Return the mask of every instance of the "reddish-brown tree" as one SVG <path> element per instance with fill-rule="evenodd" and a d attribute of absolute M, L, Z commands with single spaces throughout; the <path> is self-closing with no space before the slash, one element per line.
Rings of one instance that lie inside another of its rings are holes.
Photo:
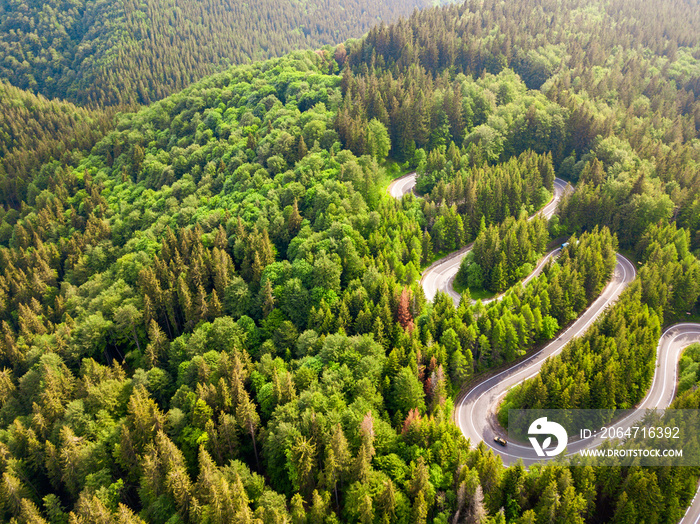
<path fill-rule="evenodd" d="M 408 288 L 404 288 L 401 295 L 399 302 L 398 315 L 398 320 L 402 327 L 407 331 L 412 332 L 415 326 L 414 325 L 413 318 L 409 306 L 410 300 L 410 296 Z"/>

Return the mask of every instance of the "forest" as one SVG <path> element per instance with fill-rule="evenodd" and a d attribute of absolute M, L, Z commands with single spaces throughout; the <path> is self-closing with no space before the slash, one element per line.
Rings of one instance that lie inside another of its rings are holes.
<path fill-rule="evenodd" d="M 314 48 L 363 36 L 378 20 L 391 23 L 400 16 L 407 16 L 414 10 L 437 4 L 424 0 L 370 2 L 366 0 L 319 0 L 279 3 L 267 0 L 245 3 L 232 0 L 158 0 L 109 2 L 96 0 L 50 1 L 4 0 L 0 5 L 0 78 L 15 86 L 52 99 L 58 98 L 94 108 L 148 104 L 180 90 L 195 81 L 233 65 L 278 56 L 296 49 Z M 341 67 L 344 55 L 341 47 L 337 53 Z"/>
<path fill-rule="evenodd" d="M 533 265 L 543 253 L 549 237 L 545 220 L 539 217 L 532 221 L 523 218 L 516 220 L 509 216 L 499 227 L 492 225 L 481 230 L 475 239 L 472 251 L 462 261 L 455 279 L 456 284 L 472 288 L 487 289 L 495 293 L 502 293 L 517 281 L 530 274 L 534 268 Z"/>
<path fill-rule="evenodd" d="M 141 99 L 117 100 L 80 88 L 81 78 L 97 87 L 101 42 L 88 55 L 95 68 L 75 77 L 67 70 L 61 85 L 71 102 L 45 99 L 40 84 L 2 84 L 0 197 L 0 520 L 20 524 L 143 523 L 411 523 L 678 522 L 696 492 L 700 468 L 596 468 L 584 464 L 504 465 L 488 446 L 467 442 L 452 419 L 461 390 L 487 374 L 529 355 L 557 336 L 593 302 L 611 277 L 619 249 L 635 260 L 639 275 L 604 316 L 505 399 L 501 413 L 512 407 L 632 407 L 648 390 L 661 329 L 698 312 L 700 292 L 700 132 L 698 11 L 682 1 L 627 2 L 528 0 L 516 3 L 468 2 L 426 9 L 336 46 L 316 38 L 289 45 L 313 48 L 215 71 L 196 69 Z M 428 303 L 420 283 L 421 271 L 437 258 L 473 242 L 465 283 L 504 294 L 500 301 L 455 304 L 444 292 Z M 682 383 L 673 407 L 700 407 L 697 348 L 690 347 L 681 359 Z M 552 219 L 529 218 L 551 199 L 555 175 L 576 184 Z M 391 178 L 416 170 L 418 195 L 395 200 L 385 192 Z M 517 282 L 560 237 L 569 243 L 525 288 Z M 142 65 L 144 76 L 125 67 L 118 76 L 132 87 L 154 70 Z M 51 11 L 73 19 L 90 11 L 79 3 Z M 134 112 L 116 112 L 107 105 L 158 100 Z M 178 53 L 177 57 L 203 68 L 225 63 Z M 77 52 L 76 32 L 64 31 L 64 52 Z M 113 83 L 111 93 L 134 93 Z M 28 65 L 40 77 L 51 71 Z"/>

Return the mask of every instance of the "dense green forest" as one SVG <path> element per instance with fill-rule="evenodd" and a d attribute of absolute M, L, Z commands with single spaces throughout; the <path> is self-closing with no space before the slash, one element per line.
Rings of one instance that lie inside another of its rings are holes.
<path fill-rule="evenodd" d="M 677 394 L 681 395 L 692 388 L 696 384 L 700 382 L 700 374 L 698 371 L 700 360 L 700 344 L 695 343 L 688 347 L 684 352 L 679 363 L 679 388 Z"/>
<path fill-rule="evenodd" d="M 320 522 L 405 523 L 675 522 L 696 491 L 699 468 L 598 468 L 558 465 L 505 468 L 485 445 L 471 449 L 452 420 L 455 397 L 468 382 L 541 346 L 584 311 L 611 277 L 618 245 L 637 255 L 640 276 L 599 322 L 506 399 L 512 406 L 630 407 L 647 391 L 660 329 L 696 309 L 700 288 L 699 156 L 700 104 L 695 100 L 700 72 L 697 10 L 682 2 L 486 1 L 418 11 L 406 20 L 372 29 L 364 39 L 229 68 L 136 112 L 123 114 L 49 101 L 3 84 L 3 157 L 0 222 L 0 520 L 21 524 L 242 522 L 299 524 Z M 548 239 L 572 234 L 569 244 L 527 287 L 515 286 L 498 302 L 455 305 L 444 293 L 428 304 L 419 283 L 420 271 L 438 256 L 475 241 L 474 257 L 498 292 L 543 252 Z M 524 220 L 550 199 L 555 173 L 577 184 L 551 222 Z M 384 190 L 391 176 L 417 168 L 420 198 L 391 199 Z M 688 371 L 676 406 L 699 407 L 700 387 Z M 138 82 L 141 73 L 122 73 L 123 82 Z"/>
<path fill-rule="evenodd" d="M 496 293 L 501 293 L 518 281 L 531 273 L 538 258 L 543 253 L 549 238 L 546 220 L 538 217 L 531 221 L 522 216 L 518 221 L 510 217 L 498 226 L 492 225 L 481 230 L 475 239 L 472 250 L 461 262 L 455 281 L 459 285 L 471 288 L 483 288 Z"/>
<path fill-rule="evenodd" d="M 233 0 L 171 0 L 123 1 L 83 0 L 71 1 L 3 0 L 0 4 L 0 77 L 18 87 L 53 98 L 60 98 L 91 106 L 147 104 L 179 90 L 196 80 L 235 64 L 281 55 L 295 49 L 315 48 L 361 36 L 380 20 L 388 22 L 434 3 L 424 0 L 371 2 L 366 0 L 319 0 L 282 3 L 266 0 L 245 3 Z M 342 67 L 346 55 L 340 47 L 336 62 Z"/>
<path fill-rule="evenodd" d="M 429 309 L 415 280 L 429 233 L 418 200 L 397 202 L 380 195 L 383 172 L 375 158 L 342 150 L 333 127 L 333 109 L 341 103 L 340 77 L 319 73 L 325 65 L 317 53 L 304 53 L 215 76 L 136 115 L 123 115 L 114 131 L 74 168 L 56 165 L 23 217 L 10 208 L 2 220 L 15 223 L 3 253 L 3 361 L 6 378 L 2 411 L 8 453 L 27 438 L 40 446 L 41 462 L 10 463 L 4 471 L 19 505 L 6 507 L 7 514 L 23 515 L 40 507 L 55 513 L 65 503 L 87 522 L 94 511 L 120 512 L 118 502 L 130 501 L 147 521 L 160 522 L 176 514 L 179 519 L 229 521 L 232 514 L 254 510 L 260 516 L 298 511 L 335 509 L 341 519 L 356 519 L 354 498 L 368 498 L 369 478 L 396 500 L 386 511 L 411 519 L 411 512 L 450 516 L 448 501 L 435 508 L 430 493 L 449 481 L 468 456 L 450 419 L 452 395 L 473 372 L 514 359 L 576 316 L 587 303 L 581 257 L 592 248 L 602 258 L 615 252 L 609 232 L 582 235 L 582 249 L 549 268 L 538 282 L 483 311 L 480 305 L 454 309 L 444 295 Z M 437 423 L 436 446 L 452 449 L 427 462 L 409 427 L 418 429 L 424 416 L 426 428 Z M 250 501 L 223 511 L 213 488 Z M 410 479 L 430 469 L 444 480 L 408 489 Z M 215 483 L 201 492 L 197 475 L 210 462 Z M 162 476 L 146 480 L 145 473 L 160 471 L 143 461 L 152 451 L 154 460 L 165 461 Z M 65 452 L 66 442 L 78 438 L 84 445 L 76 446 L 73 466 Z M 233 492 L 240 475 L 251 478 L 260 493 L 245 485 Z M 33 478 L 34 496 L 27 493 L 21 478 Z M 226 466 L 239 460 L 227 477 L 213 465 Z M 541 177 L 536 156 L 527 176 Z M 433 236 L 445 220 L 443 214 L 433 221 Z M 581 293 L 564 294 L 563 289 L 577 285 Z"/>
<path fill-rule="evenodd" d="M 74 165 L 112 128 L 114 112 L 108 109 L 87 110 L 65 102 L 49 100 L 12 86 L 0 80 L 0 187 L 3 203 L 16 208 L 31 195 L 36 196 L 38 188 L 33 182 L 45 164 L 55 161 Z M 7 229 L 1 234 L 9 234 Z"/>
<path fill-rule="evenodd" d="M 691 309 L 700 294 L 700 263 L 689 251 L 689 240 L 687 232 L 672 225 L 651 226 L 638 246 L 639 253 L 646 262 L 640 272 L 639 278 L 607 315 L 581 338 L 572 342 L 558 358 L 548 361 L 536 378 L 511 391 L 502 408 L 504 412 L 511 406 L 557 409 L 617 408 L 630 409 L 643 398 L 653 378 L 656 348 L 664 319 L 682 318 L 687 310 Z M 686 377 L 684 390 L 692 384 Z M 624 366 L 632 372 L 623 373 Z"/>

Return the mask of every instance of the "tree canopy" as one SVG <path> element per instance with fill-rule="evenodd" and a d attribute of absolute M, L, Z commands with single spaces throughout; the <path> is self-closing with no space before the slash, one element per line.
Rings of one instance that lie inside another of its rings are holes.
<path fill-rule="evenodd" d="M 510 392 L 506 406 L 632 407 L 648 389 L 661 328 L 697 310 L 700 287 L 698 200 L 698 12 L 684 2 L 653 3 L 553 1 L 504 3 L 489 0 L 414 12 L 409 19 L 373 28 L 364 39 L 230 67 L 130 114 L 51 101 L 4 83 L 0 183 L 0 520 L 19 523 L 358 522 L 666 522 L 680 519 L 698 484 L 694 468 L 505 467 L 483 443 L 472 448 L 452 421 L 455 398 L 477 376 L 526 356 L 554 337 L 596 298 L 612 274 L 618 244 L 639 263 L 639 277 L 596 325 L 544 365 L 541 375 Z M 525 287 L 514 285 L 498 302 L 455 305 L 443 292 L 427 303 L 419 281 L 421 270 L 441 255 L 475 242 L 467 275 L 502 292 L 547 249 L 548 238 L 569 237 L 569 246 Z M 550 200 L 555 173 L 577 184 L 552 220 L 526 219 Z M 415 168 L 421 197 L 392 198 L 385 192 L 389 179 Z M 683 388 L 675 406 L 698 407 L 698 390 L 691 349 L 683 368 Z M 51 4 L 28 4 L 8 18 L 30 25 L 35 15 L 60 33 Z M 101 75 L 103 60 L 130 64 L 126 50 L 90 52 Z M 169 88 L 143 83 L 146 94 L 159 98 L 196 78 L 178 75 Z M 133 8 L 134 19 L 148 31 L 142 8 L 127 4 L 98 4 L 105 11 Z M 95 80 L 95 101 L 116 92 L 134 96 L 129 86 L 104 88 Z M 177 28 L 192 12 L 163 9 Z M 179 57 L 196 62 L 182 42 L 172 38 Z M 64 6 L 76 18 L 90 11 L 79 3 Z"/>

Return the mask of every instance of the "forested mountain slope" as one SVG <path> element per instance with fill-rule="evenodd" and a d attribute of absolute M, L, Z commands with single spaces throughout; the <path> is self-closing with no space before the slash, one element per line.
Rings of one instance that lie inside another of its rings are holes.
<path fill-rule="evenodd" d="M 293 49 L 314 48 L 361 36 L 380 20 L 391 22 L 401 15 L 406 16 L 414 9 L 433 5 L 427 0 L 373 2 L 365 0 L 315 0 L 287 2 L 260 0 L 245 3 L 237 0 L 148 0 L 144 1 L 66 0 L 1 0 L 0 5 L 0 76 L 14 85 L 52 98 L 56 97 L 91 106 L 146 104 L 181 89 L 193 81 L 231 65 L 280 55 Z"/>
<path fill-rule="evenodd" d="M 698 122 L 692 80 L 698 67 L 693 14 L 684 3 L 664 3 L 666 25 L 644 38 L 626 10 L 601 3 L 521 2 L 530 23 L 517 26 L 512 5 L 488 1 L 416 13 L 409 21 L 372 31 L 365 41 L 346 45 L 352 67 L 339 72 L 333 46 L 237 67 L 209 77 L 134 114 L 117 115 L 113 130 L 88 151 L 42 164 L 39 177 L 13 173 L 17 192 L 2 191 L 0 258 L 0 520 L 22 523 L 339 522 L 628 522 L 677 521 L 696 490 L 697 468 L 678 468 L 504 467 L 484 446 L 472 450 L 451 420 L 455 395 L 475 374 L 512 362 L 552 338 L 596 297 L 611 274 L 618 243 L 637 252 L 640 276 L 577 353 L 549 366 L 536 398 L 545 406 L 554 398 L 589 407 L 614 394 L 620 404 L 634 403 L 649 382 L 648 362 L 660 327 L 697 306 L 700 267 L 697 260 Z M 418 280 L 421 266 L 481 236 L 483 265 L 497 264 L 496 288 L 503 288 L 548 238 L 576 234 L 562 256 L 529 284 L 486 306 L 463 300 L 458 309 L 445 294 L 426 304 Z M 556 172 L 578 182 L 560 217 L 527 232 L 518 222 L 546 202 Z M 515 61 L 515 40 L 534 49 L 560 44 L 564 50 L 537 91 Z M 390 174 L 416 166 L 424 198 L 395 201 L 383 190 Z M 601 28 L 588 19 L 622 24 L 605 39 L 601 53 L 577 42 Z M 639 4 L 633 14 L 655 29 L 659 13 Z M 470 45 L 484 60 L 468 62 Z M 595 363 L 587 374 L 578 369 L 582 361 Z M 683 401 L 698 402 L 692 385 Z M 626 331 L 641 343 L 624 345 Z"/>
<path fill-rule="evenodd" d="M 363 151 L 367 120 L 377 118 L 389 128 L 393 157 L 410 160 L 416 147 L 433 149 L 453 143 L 464 148 L 468 155 L 435 156 L 416 185 L 420 191 L 429 191 L 442 180 L 448 186 L 438 194 L 449 204 L 462 198 L 463 185 L 455 174 L 462 165 L 503 160 L 528 148 L 540 153 L 550 152 L 559 175 L 581 184 L 565 205 L 560 218 L 574 229 L 588 228 L 602 221 L 614 228 L 624 246 L 633 246 L 648 224 L 671 216 L 690 229 L 694 248 L 700 247 L 700 60 L 700 34 L 694 29 L 700 23 L 697 2 L 590 2 L 545 0 L 532 9 L 529 2 L 472 2 L 419 12 L 393 25 L 376 27 L 348 55 L 353 73 L 346 69 L 343 84 L 345 99 L 338 118 L 338 133 L 354 152 Z M 493 97 L 483 99 L 464 82 L 463 75 L 486 75 Z M 512 81 L 512 71 L 518 74 L 524 85 Z M 525 88 L 539 88 L 525 94 Z"/>
<path fill-rule="evenodd" d="M 102 109 L 88 110 L 66 102 L 48 100 L 42 96 L 33 94 L 10 85 L 0 79 L 0 189 L 4 202 L 17 208 L 35 189 L 43 184 L 40 172 L 43 164 L 53 160 L 67 164 L 73 164 L 112 128 L 114 111 Z M 27 188 L 33 184 L 32 189 Z"/>

